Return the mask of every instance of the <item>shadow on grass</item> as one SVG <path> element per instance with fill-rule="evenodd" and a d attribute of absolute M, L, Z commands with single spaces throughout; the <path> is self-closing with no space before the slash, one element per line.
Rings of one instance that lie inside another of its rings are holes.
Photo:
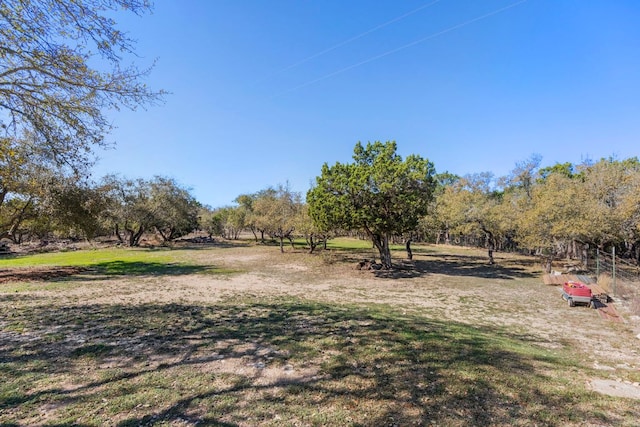
<path fill-rule="evenodd" d="M 175 263 L 144 261 L 129 261 L 115 260 L 96 264 L 91 266 L 91 270 L 97 273 L 112 276 L 131 275 L 135 276 L 146 275 L 184 275 L 215 271 L 214 267 L 201 265 L 192 265 Z"/>
<path fill-rule="evenodd" d="M 435 250 L 428 248 L 418 247 L 413 249 L 414 259 L 410 261 L 401 257 L 407 254 L 397 249 L 392 252 L 392 260 L 393 268 L 389 270 L 372 270 L 372 274 L 377 277 L 393 279 L 401 279 L 425 277 L 431 274 L 441 274 L 450 276 L 475 277 L 493 279 L 518 279 L 539 277 L 539 273 L 532 272 L 537 260 L 523 257 L 501 256 L 499 252 L 494 255 L 495 261 L 494 265 L 489 265 L 487 256 L 467 254 L 445 254 L 440 250 Z M 343 264 L 352 264 L 355 268 L 358 263 L 364 260 L 380 260 L 376 249 L 348 248 L 341 248 L 324 251 L 320 250 L 314 255 L 330 258 L 333 262 Z"/>
<path fill-rule="evenodd" d="M 376 272 L 376 277 L 395 278 L 408 278 L 423 277 L 430 274 L 441 274 L 451 276 L 474 277 L 492 279 L 507 279 L 509 280 L 538 277 L 539 275 L 534 273 L 529 269 L 512 263 L 506 264 L 501 264 L 500 261 L 492 265 L 488 265 L 485 260 L 479 257 L 469 256 L 447 256 L 445 260 L 440 257 L 431 260 L 397 261 L 394 264 L 395 269 L 387 271 L 381 270 Z"/>
<path fill-rule="evenodd" d="M 504 425 L 519 424 L 559 425 L 591 417 L 588 395 L 568 388 L 561 374 L 570 368 L 564 361 L 516 336 L 497 329 L 436 321 L 395 312 L 384 306 L 342 306 L 293 300 L 266 302 L 247 300 L 213 305 L 168 304 L 63 306 L 28 305 L 0 311 L 0 425 L 27 424 L 34 415 L 48 410 L 48 426 L 75 418 L 73 425 L 98 425 L 105 421 L 119 427 L 171 423 L 226 426 L 268 424 L 294 424 L 374 426 L 389 425 Z M 613 404 L 610 411 L 601 411 L 599 423 L 608 423 L 630 414 L 615 413 Z"/>
<path fill-rule="evenodd" d="M 486 257 L 471 255 L 446 255 L 423 252 L 418 259 L 410 260 L 393 258 L 393 269 L 372 271 L 376 277 L 395 279 L 400 279 L 424 277 L 430 274 L 441 274 L 450 276 L 475 277 L 493 279 L 518 279 L 539 277 L 539 274 L 532 272 L 532 263 L 528 260 L 513 259 L 496 257 L 496 264 L 489 265 Z M 338 252 L 333 256 L 338 263 L 351 263 L 355 266 L 359 261 L 370 259 L 372 255 L 362 252 L 357 255 L 351 253 Z"/>
<path fill-rule="evenodd" d="M 197 274 L 229 274 L 235 271 L 208 265 L 195 265 L 166 262 L 140 261 L 130 261 L 116 260 L 94 264 L 89 267 L 70 267 L 42 266 L 30 269 L 20 268 L 0 271 L 0 284 L 16 282 L 51 282 L 55 281 L 62 282 L 102 280 L 112 277 L 125 276 L 171 276 Z"/>

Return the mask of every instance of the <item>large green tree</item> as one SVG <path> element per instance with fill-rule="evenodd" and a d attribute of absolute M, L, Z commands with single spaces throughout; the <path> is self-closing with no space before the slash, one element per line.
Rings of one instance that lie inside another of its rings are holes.
<path fill-rule="evenodd" d="M 356 144 L 353 157 L 354 162 L 347 164 L 337 163 L 331 167 L 325 163 L 322 167 L 321 174 L 316 180 L 315 186 L 307 192 L 307 202 L 309 206 L 309 213 L 321 230 L 333 229 L 362 230 L 371 238 L 374 245 L 378 250 L 383 267 L 387 269 L 392 268 L 389 240 L 392 235 L 399 235 L 415 229 L 421 217 L 426 214 L 435 186 L 433 163 L 417 155 L 410 155 L 404 160 L 397 153 L 397 145 L 392 140 L 384 143 L 378 141 L 364 146 L 360 143 Z"/>
<path fill-rule="evenodd" d="M 44 150 L 50 158 L 77 169 L 89 163 L 92 147 L 105 145 L 104 137 L 113 126 L 104 114 L 107 109 L 134 108 L 158 100 L 163 93 L 150 90 L 142 81 L 148 71 L 127 63 L 134 55 L 134 42 L 123 32 L 117 29 L 113 16 L 117 10 L 127 10 L 139 15 L 151 9 L 150 0 L 2 0 L 0 4 L 0 137 L 11 139 L 16 144 L 32 143 Z M 6 144 L 1 144 L 0 150 L 5 150 Z"/>

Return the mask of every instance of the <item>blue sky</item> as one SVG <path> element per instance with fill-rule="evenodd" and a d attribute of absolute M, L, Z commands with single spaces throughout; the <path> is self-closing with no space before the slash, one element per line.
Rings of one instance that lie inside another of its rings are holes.
<path fill-rule="evenodd" d="M 447 171 L 461 175 L 489 171 L 501 177 L 534 153 L 542 155 L 542 166 L 613 156 L 624 158 L 639 155 L 640 109 L 640 3 L 636 0 L 324 0 L 157 0 L 153 14 L 140 17 L 123 13 L 116 15 L 120 28 L 138 41 L 136 63 L 143 68 L 158 60 L 147 82 L 150 87 L 171 92 L 163 105 L 109 114 L 117 128 L 108 139 L 116 142 L 116 148 L 100 152 L 94 178 L 113 172 L 132 178 L 171 177 L 190 189 L 200 202 L 215 207 L 231 204 L 237 196 L 288 182 L 293 190 L 306 193 L 324 163 L 349 162 L 356 142 L 396 140 L 400 155 L 418 154 L 431 160 L 439 173 Z"/>

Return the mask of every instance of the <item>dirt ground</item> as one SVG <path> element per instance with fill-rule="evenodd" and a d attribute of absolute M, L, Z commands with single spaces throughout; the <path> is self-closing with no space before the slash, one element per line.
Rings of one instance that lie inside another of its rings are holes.
<path fill-rule="evenodd" d="M 101 281 L 100 286 L 83 286 L 83 270 L 75 268 L 38 269 L 3 271 L 0 275 L 0 282 L 50 280 L 72 275 L 78 280 L 78 286 L 53 295 L 47 290 L 31 289 L 29 293 L 36 296 L 42 293 L 64 305 L 105 304 L 186 303 L 210 303 L 241 296 L 274 298 L 291 296 L 331 303 L 376 303 L 400 307 L 408 313 L 428 313 L 431 317 L 482 326 L 502 327 L 517 331 L 526 340 L 552 350 L 569 343 L 579 350 L 575 357 L 603 374 L 600 378 L 592 378 L 586 386 L 604 394 L 640 399 L 640 384 L 624 380 L 626 372 L 640 372 L 640 317 L 632 315 L 623 301 L 617 301 L 616 305 L 624 321 L 619 323 L 600 318 L 596 311 L 585 307 L 570 308 L 562 299 L 559 288 L 542 284 L 540 267 L 508 254 L 496 254 L 496 265 L 488 266 L 481 252 L 456 248 L 449 256 L 428 251 L 418 252 L 412 261 L 398 261 L 402 254 L 395 254 L 395 261 L 399 268 L 391 273 L 355 270 L 355 260 L 361 254 L 354 254 L 352 260 L 326 255 L 310 256 L 302 251 L 290 251 L 282 255 L 275 247 L 254 246 L 195 252 L 189 255 L 190 261 L 238 270 L 242 272 L 223 276 L 209 275 L 144 276 L 133 278 L 112 278 Z"/>
<path fill-rule="evenodd" d="M 32 268 L 8 269 L 0 270 L 0 284 L 5 283 L 27 281 L 49 281 L 53 279 L 62 278 L 75 275 L 87 270 L 79 267 L 43 267 L 41 268 Z"/>

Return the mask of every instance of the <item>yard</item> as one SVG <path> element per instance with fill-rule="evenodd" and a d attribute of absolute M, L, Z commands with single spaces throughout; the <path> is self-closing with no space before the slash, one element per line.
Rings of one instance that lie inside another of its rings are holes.
<path fill-rule="evenodd" d="M 601 319 L 594 310 L 583 307 L 568 308 L 557 287 L 544 285 L 535 259 L 496 253 L 496 265 L 487 266 L 484 252 L 447 246 L 415 246 L 413 261 L 402 261 L 403 251 L 393 253 L 398 268 L 392 272 L 355 270 L 356 261 L 374 256 L 367 242 L 340 240 L 329 250 L 310 255 L 300 248 L 281 254 L 277 248 L 243 241 L 162 249 L 95 249 L 0 259 L 0 426 L 48 425 L 53 426 L 194 426 L 408 426 L 412 425 L 633 426 L 640 420 L 640 401 L 634 393 L 640 381 L 640 320 L 618 305 L 625 322 L 617 323 Z M 595 391 L 602 389 L 621 394 L 615 397 Z"/>

